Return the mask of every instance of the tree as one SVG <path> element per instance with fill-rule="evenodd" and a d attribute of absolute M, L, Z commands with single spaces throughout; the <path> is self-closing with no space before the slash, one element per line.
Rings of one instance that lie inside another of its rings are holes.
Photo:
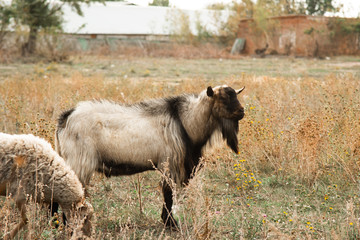
<path fill-rule="evenodd" d="M 0 46 L 4 38 L 7 33 L 7 27 L 9 26 L 10 22 L 11 19 L 14 13 L 13 12 L 10 6 L 1 6 L 0 4 Z"/>
<path fill-rule="evenodd" d="M 148 6 L 163 6 L 168 7 L 169 5 L 169 0 L 153 0 L 153 2 L 148 4 L 150 5 Z"/>
<path fill-rule="evenodd" d="M 207 6 L 206 8 L 212 10 L 224 10 L 229 7 L 228 6 L 228 5 L 224 3 L 220 2 L 222 3 L 213 3 Z"/>
<path fill-rule="evenodd" d="M 306 0 L 306 5 L 307 5 L 306 9 L 309 15 L 319 15 L 323 16 L 326 12 L 333 11 L 337 10 L 336 9 L 333 4 L 333 0 Z"/>
<path fill-rule="evenodd" d="M 62 16 L 62 8 L 64 4 L 69 4 L 79 15 L 83 15 L 82 14 L 80 3 L 84 2 L 89 3 L 89 0 L 62 0 L 58 2 L 51 1 L 45 0 L 12 0 L 12 7 L 14 10 L 15 14 L 14 18 L 17 23 L 25 25 L 29 27 L 29 34 L 27 42 L 23 44 L 22 49 L 22 54 L 27 55 L 35 53 L 36 47 L 36 43 L 39 31 L 39 30 L 43 29 L 47 30 L 48 29 L 55 28 L 61 30 Z M 91 0 L 94 1 L 104 1 L 102 0 Z"/>
<path fill-rule="evenodd" d="M 226 23 L 219 29 L 221 37 L 221 39 L 225 44 L 229 44 L 233 42 L 237 36 L 237 35 L 239 28 L 239 23 L 241 19 L 248 18 L 252 18 L 254 14 L 254 9 L 255 3 L 251 0 L 243 0 L 240 2 L 234 0 L 231 4 L 230 3 L 228 9 L 232 10 L 230 15 Z"/>

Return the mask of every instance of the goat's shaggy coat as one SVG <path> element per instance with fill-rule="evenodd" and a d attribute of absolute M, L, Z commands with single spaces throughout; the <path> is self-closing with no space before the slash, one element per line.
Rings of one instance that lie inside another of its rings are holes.
<path fill-rule="evenodd" d="M 198 164 L 204 147 L 212 142 L 217 136 L 222 134 L 228 145 L 234 152 L 238 153 L 238 142 L 237 138 L 238 126 L 238 121 L 244 117 L 244 110 L 236 97 L 243 89 L 237 91 L 227 86 L 219 86 L 214 88 L 209 87 L 198 95 L 187 94 L 163 99 L 155 99 L 129 105 L 119 104 L 107 101 L 90 101 L 80 102 L 75 108 L 65 112 L 60 116 L 56 133 L 56 147 L 59 154 L 63 157 L 76 173 L 83 184 L 87 185 L 94 171 L 103 172 L 109 176 L 114 175 L 127 175 L 157 168 L 164 171 L 167 166 L 168 176 L 180 185 L 187 183 L 194 169 Z M 162 217 L 165 223 L 171 226 L 176 224 L 171 218 L 172 196 L 171 188 L 164 182 L 163 187 L 165 202 Z"/>
<path fill-rule="evenodd" d="M 48 142 L 32 135 L 12 135 L 0 133 L 0 195 L 4 196 L 9 195 L 14 199 L 18 207 L 21 212 L 22 220 L 12 231 L 7 237 L 13 238 L 16 234 L 27 222 L 25 205 L 27 201 L 32 200 L 41 203 L 50 203 L 53 201 L 59 203 L 63 210 L 69 221 L 70 225 L 75 224 L 75 215 L 76 211 L 80 216 L 80 222 L 82 225 L 79 230 L 73 229 L 74 234 L 83 233 L 89 237 L 91 230 L 90 222 L 93 212 L 92 206 L 86 202 L 83 188 L 78 178 L 70 167 L 64 161 L 52 148 Z"/>

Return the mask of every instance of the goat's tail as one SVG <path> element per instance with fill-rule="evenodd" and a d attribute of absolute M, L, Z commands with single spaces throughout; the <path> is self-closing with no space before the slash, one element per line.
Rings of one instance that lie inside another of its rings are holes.
<path fill-rule="evenodd" d="M 55 133 L 55 149 L 57 153 L 62 157 L 61 150 L 59 142 L 59 134 L 66 126 L 68 118 L 73 112 L 75 109 L 73 108 L 69 110 L 63 112 L 58 119 L 57 124 L 58 122 L 57 127 Z"/>

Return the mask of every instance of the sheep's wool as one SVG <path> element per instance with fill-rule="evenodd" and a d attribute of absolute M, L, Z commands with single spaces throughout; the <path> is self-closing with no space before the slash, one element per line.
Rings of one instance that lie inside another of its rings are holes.
<path fill-rule="evenodd" d="M 38 137 L 31 135 L 12 135 L 0 133 L 0 190 L 6 188 L 6 192 L 14 197 L 19 201 L 23 200 L 26 201 L 30 196 L 38 201 L 50 202 L 52 197 L 56 201 L 62 202 L 64 204 L 70 204 L 81 201 L 84 195 L 83 188 L 76 175 L 64 161 L 52 148 L 48 142 Z M 0 191 L 3 196 L 5 193 Z"/>

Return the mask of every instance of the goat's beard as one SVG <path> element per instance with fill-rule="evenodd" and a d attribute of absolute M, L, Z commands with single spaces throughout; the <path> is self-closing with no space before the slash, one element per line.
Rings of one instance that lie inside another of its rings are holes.
<path fill-rule="evenodd" d="M 237 133 L 239 129 L 238 120 L 226 119 L 222 118 L 221 121 L 221 128 L 223 139 L 226 140 L 228 146 L 237 154 L 239 151 L 238 146 L 238 142 Z"/>

